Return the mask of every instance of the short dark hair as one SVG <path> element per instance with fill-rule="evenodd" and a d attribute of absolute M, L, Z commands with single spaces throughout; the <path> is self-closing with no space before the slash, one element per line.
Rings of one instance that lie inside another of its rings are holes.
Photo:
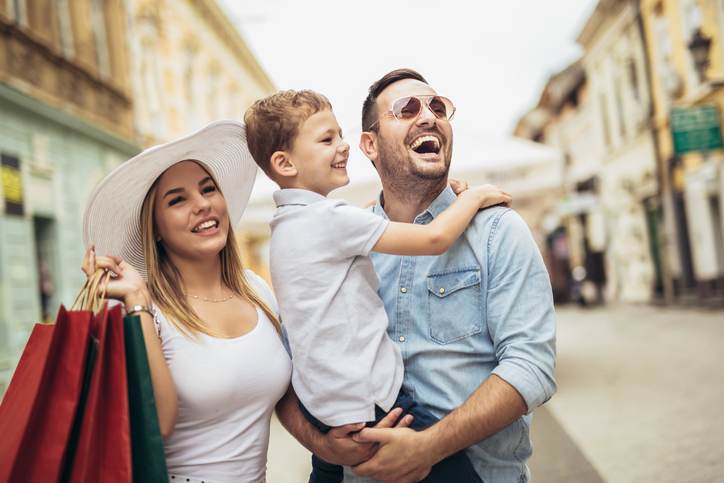
<path fill-rule="evenodd" d="M 402 68 L 391 71 L 376 81 L 369 87 L 368 94 L 363 104 L 362 113 L 362 132 L 372 130 L 373 123 L 377 120 L 378 116 L 376 102 L 379 95 L 390 85 L 401 80 L 408 79 L 413 79 L 428 84 L 424 77 L 415 70 L 408 68 Z"/>

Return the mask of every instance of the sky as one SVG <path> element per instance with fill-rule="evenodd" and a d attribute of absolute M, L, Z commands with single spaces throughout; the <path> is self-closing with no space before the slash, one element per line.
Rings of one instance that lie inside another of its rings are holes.
<path fill-rule="evenodd" d="M 257 2 L 222 0 L 222 4 L 277 87 L 281 89 L 314 89 L 329 97 L 346 138 L 352 146 L 350 162 L 365 165 L 359 176 L 370 177 L 371 170 L 356 146 L 359 138 L 361 105 L 370 84 L 390 70 L 401 67 L 411 67 L 422 73 L 437 92 L 452 99 L 457 109 L 453 123 L 456 153 L 459 145 L 468 144 L 462 152 L 484 157 L 492 146 L 494 153 L 505 151 L 515 157 L 516 144 L 509 139 L 519 116 L 534 106 L 548 77 L 566 66 L 582 53 L 574 40 L 596 4 L 595 0 L 448 0 L 444 2 L 429 0 L 368 0 L 361 2 L 322 0 L 268 0 Z"/>

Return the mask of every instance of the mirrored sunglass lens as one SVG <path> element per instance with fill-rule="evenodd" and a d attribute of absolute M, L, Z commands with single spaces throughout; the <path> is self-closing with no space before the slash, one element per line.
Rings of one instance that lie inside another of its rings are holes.
<path fill-rule="evenodd" d="M 448 103 L 445 103 L 446 99 L 438 96 L 430 98 L 429 107 L 436 117 L 443 119 L 447 119 L 450 114 L 453 110 L 448 108 Z"/>
<path fill-rule="evenodd" d="M 414 97 L 409 97 L 407 98 L 403 98 L 396 101 L 394 106 L 393 111 L 396 117 L 400 119 L 410 119 L 418 115 L 420 111 L 421 105 L 420 100 Z"/>

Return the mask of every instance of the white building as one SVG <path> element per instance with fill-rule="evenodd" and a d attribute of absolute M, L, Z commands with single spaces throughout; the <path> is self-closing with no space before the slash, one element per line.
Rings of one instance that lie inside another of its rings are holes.
<path fill-rule="evenodd" d="M 605 222 L 607 298 L 635 302 L 645 302 L 651 299 L 656 281 L 656 264 L 658 248 L 649 230 L 654 232 L 659 218 L 656 153 L 653 138 L 648 126 L 651 113 L 651 102 L 647 79 L 645 51 L 640 28 L 636 2 L 628 0 L 601 0 L 577 39 L 585 51 L 582 61 L 588 83 L 588 98 L 598 140 L 593 143 L 593 150 L 600 156 L 600 204 Z"/>

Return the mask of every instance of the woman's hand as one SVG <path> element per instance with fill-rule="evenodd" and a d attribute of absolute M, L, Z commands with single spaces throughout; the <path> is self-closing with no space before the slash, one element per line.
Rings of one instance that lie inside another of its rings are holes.
<path fill-rule="evenodd" d="M 83 261 L 81 269 L 88 277 L 100 268 L 111 272 L 111 277 L 106 288 L 106 297 L 123 301 L 126 305 L 138 303 L 145 305 L 150 303 L 147 287 L 141 276 L 134 268 L 117 256 L 96 256 L 94 247 L 92 245 L 86 252 Z"/>
<path fill-rule="evenodd" d="M 481 209 L 496 205 L 501 205 L 509 207 L 512 201 L 512 195 L 493 185 L 485 184 L 486 185 L 476 186 L 468 189 L 461 194 L 461 196 L 474 196 L 478 198 Z"/>

